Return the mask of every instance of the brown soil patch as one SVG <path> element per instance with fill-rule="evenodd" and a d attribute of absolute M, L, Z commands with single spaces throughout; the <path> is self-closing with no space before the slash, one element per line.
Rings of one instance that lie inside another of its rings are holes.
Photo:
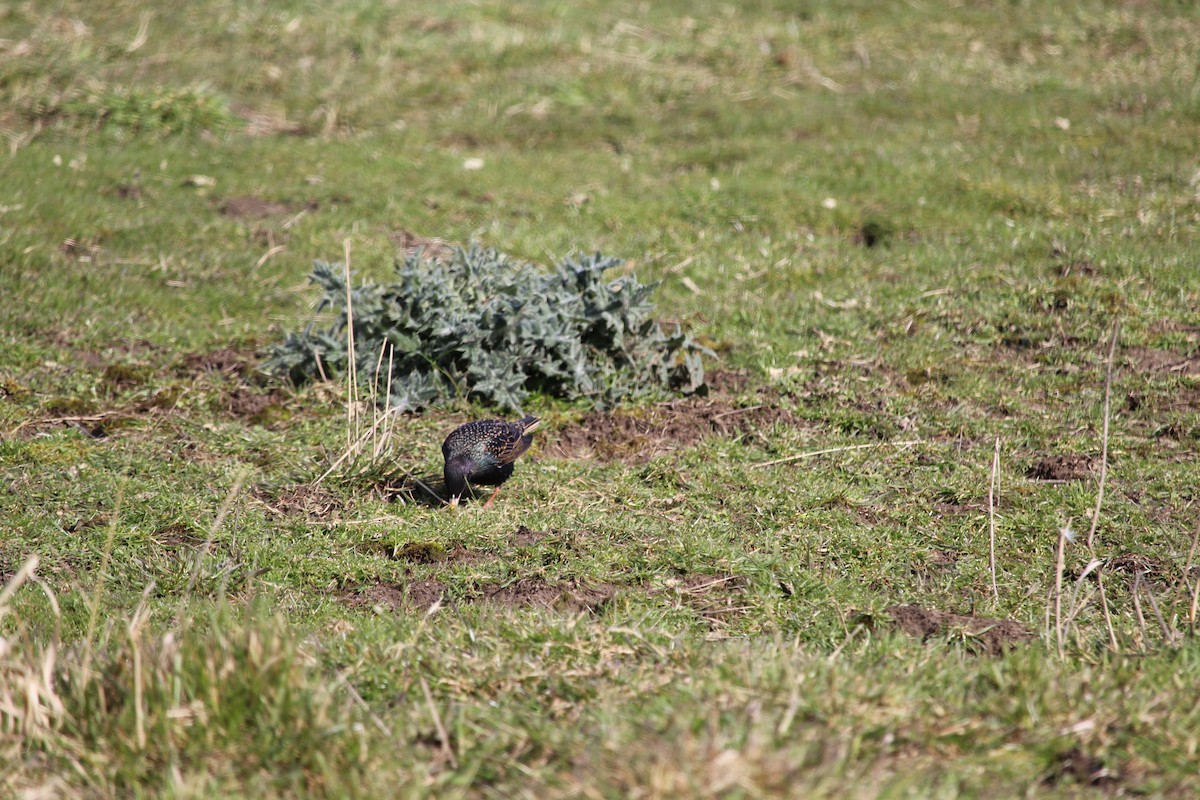
<path fill-rule="evenodd" d="M 1111 787 L 1120 782 L 1120 776 L 1118 772 L 1107 768 L 1101 759 L 1086 754 L 1078 747 L 1074 747 L 1057 755 L 1051 765 L 1048 773 L 1042 781 L 1044 785 L 1054 786 L 1066 780 L 1077 785 L 1100 787 Z"/>
<path fill-rule="evenodd" d="M 1175 387 L 1174 391 L 1156 399 L 1152 406 L 1154 412 L 1161 412 L 1182 411 L 1187 412 L 1200 410 L 1200 388 L 1185 387 Z M 1169 423 L 1160 427 L 1155 434 L 1156 438 L 1168 437 L 1177 438 L 1187 434 L 1188 429 L 1178 423 Z M 1152 419 L 1158 419 L 1152 414 L 1146 414 Z"/>
<path fill-rule="evenodd" d="M 583 611 L 596 612 L 614 596 L 617 587 L 610 583 L 592 584 L 577 583 L 565 585 L 551 584 L 537 578 L 522 578 L 514 583 L 486 588 L 482 601 L 512 608 L 535 607 L 566 610 L 574 612 Z"/>
<path fill-rule="evenodd" d="M 261 110 L 246 106 L 234 106 L 235 113 L 245 121 L 244 132 L 250 136 L 301 135 L 305 132 L 303 126 L 293 121 L 288 120 L 285 114 L 277 111 Z"/>
<path fill-rule="evenodd" d="M 403 504 L 412 503 L 432 507 L 444 505 L 448 500 L 443 479 L 438 474 L 417 476 L 401 475 L 379 482 L 374 488 L 380 497 L 389 501 L 398 501 Z"/>
<path fill-rule="evenodd" d="M 1093 461 L 1091 457 L 1079 454 L 1061 454 L 1043 458 L 1029 467 L 1026 472 L 1026 477 L 1033 480 L 1050 481 L 1063 481 L 1082 480 L 1089 477 L 1093 474 Z"/>
<path fill-rule="evenodd" d="M 454 249 L 452 245 L 437 237 L 423 237 L 407 230 L 397 230 L 389 233 L 389 238 L 396 247 L 403 250 L 406 255 L 415 255 L 420 252 L 427 259 L 434 259 L 445 258 L 451 255 Z"/>
<path fill-rule="evenodd" d="M 1011 330 L 1001 336 L 1000 343 L 1003 347 L 1036 355 L 1055 350 L 1097 349 L 1101 346 L 1093 342 L 1086 342 L 1079 337 L 1067 335 L 1043 334 L 1035 332 L 1028 332 L 1023 329 Z"/>
<path fill-rule="evenodd" d="M 1012 620 L 991 619 L 927 609 L 912 605 L 892 605 L 885 610 L 897 628 L 909 635 L 920 639 L 924 642 L 935 636 L 947 634 L 957 630 L 963 631 L 978 644 L 982 652 L 993 655 L 999 654 L 1012 645 L 1032 639 L 1034 635 L 1027 627 Z"/>
<path fill-rule="evenodd" d="M 107 367 L 109 363 L 102 355 L 91 351 L 83 350 L 74 350 L 71 355 L 76 365 L 86 368 L 99 370 Z"/>
<path fill-rule="evenodd" d="M 581 420 L 558 431 L 542 451 L 546 456 L 567 459 L 592 459 L 604 462 L 644 463 L 659 455 L 695 445 L 714 436 L 730 438 L 761 434 L 761 430 L 777 423 L 796 425 L 800 422 L 791 412 L 780 407 L 773 398 L 759 405 L 734 408 L 727 399 L 689 398 L 630 410 L 587 412 Z"/>
<path fill-rule="evenodd" d="M 1100 273 L 1098 269 L 1091 261 L 1084 259 L 1063 263 L 1059 271 L 1060 276 L 1064 278 L 1074 275 L 1092 277 Z"/>
<path fill-rule="evenodd" d="M 68 351 L 64 362 L 75 368 L 82 368 L 101 371 L 104 382 L 112 382 L 113 377 L 119 380 L 123 371 L 142 373 L 143 378 L 148 377 L 154 369 L 141 360 L 146 354 L 156 352 L 159 348 L 145 340 L 137 340 L 126 342 L 118 342 L 103 348 L 103 352 L 76 348 L 71 345 L 71 340 L 61 333 L 57 333 L 51 338 L 54 344 Z"/>
<path fill-rule="evenodd" d="M 1180 375 L 1191 377 L 1200 376 L 1200 354 L 1185 355 L 1176 351 L 1137 346 L 1122 349 L 1121 358 L 1138 372 Z"/>
<path fill-rule="evenodd" d="M 137 387 L 145 383 L 151 376 L 151 370 L 147 367 L 116 363 L 105 366 L 101 375 L 101 382 L 109 389 L 113 391 L 122 391 Z"/>
<path fill-rule="evenodd" d="M 105 187 L 100 190 L 102 195 L 126 200 L 139 201 L 143 199 L 144 191 L 142 186 L 135 182 L 124 181 L 111 186 Z"/>
<path fill-rule="evenodd" d="M 269 511 L 277 516 L 300 516 L 312 519 L 327 519 L 342 506 L 341 502 L 321 486 L 315 486 L 308 484 L 300 484 L 283 490 L 273 495 L 261 490 L 255 491 L 254 495 Z"/>
<path fill-rule="evenodd" d="M 928 504 L 929 509 L 941 517 L 953 517 L 965 515 L 973 515 L 986 510 L 985 504 L 981 503 L 964 503 L 951 500 L 943 500 Z"/>
<path fill-rule="evenodd" d="M 56 426 L 71 427 L 90 439 L 105 439 L 116 430 L 135 424 L 137 418 L 123 411 L 102 411 L 94 413 L 87 413 L 92 410 L 90 406 L 77 406 L 72 402 L 61 403 L 53 401 L 42 409 L 42 415 L 29 417 L 13 428 L 0 432 L 11 437 L 20 437 L 25 441 L 47 427 Z"/>
<path fill-rule="evenodd" d="M 735 616 L 749 611 L 750 607 L 743 602 L 742 596 L 748 584 L 744 577 L 725 573 L 712 574 L 702 573 L 691 573 L 669 581 L 663 589 L 651 593 L 674 592 L 678 601 L 689 607 L 714 627 L 724 624 Z"/>
<path fill-rule="evenodd" d="M 521 524 L 516 530 L 511 539 L 511 542 L 518 547 L 525 547 L 533 545 L 549 536 L 551 532 L 547 531 L 535 531 Z"/>
<path fill-rule="evenodd" d="M 1166 590 L 1173 586 L 1178 586 L 1181 579 L 1191 580 L 1192 575 L 1184 573 L 1183 565 L 1168 560 L 1136 553 L 1125 553 L 1109 560 L 1105 566 L 1105 572 L 1119 577 L 1131 592 L 1140 580 L 1145 588 L 1155 593 Z M 1200 568 L 1193 566 L 1191 572 L 1195 572 Z"/>
<path fill-rule="evenodd" d="M 170 550 L 178 550 L 185 547 L 194 548 L 203 544 L 206 540 L 206 536 L 187 525 L 177 522 L 168 525 L 155 531 L 151 536 L 152 540 L 160 546 Z"/>
<path fill-rule="evenodd" d="M 247 219 L 254 220 L 291 213 L 294 209 L 286 204 L 271 201 L 252 195 L 231 197 L 219 205 L 218 209 L 221 214 L 238 219 Z"/>
<path fill-rule="evenodd" d="M 939 575 L 954 572 L 957 568 L 960 556 L 955 552 L 943 550 L 935 550 L 928 553 L 919 561 L 912 563 L 910 570 L 915 575 Z"/>
<path fill-rule="evenodd" d="M 751 377 L 746 370 L 719 370 L 707 371 L 705 377 L 705 384 L 712 395 L 734 395 L 745 392 L 751 387 Z"/>
<path fill-rule="evenodd" d="M 408 542 L 402 545 L 385 546 L 389 557 L 393 559 L 418 564 L 451 563 L 474 563 L 494 558 L 492 554 L 468 548 L 460 544 L 448 548 L 436 543 L 426 542 Z"/>
<path fill-rule="evenodd" d="M 343 600 L 352 607 L 370 607 L 379 606 L 394 610 L 412 610 L 424 612 L 445 597 L 447 588 L 443 583 L 435 579 L 425 579 L 415 581 L 393 584 L 378 583 L 346 593 Z"/>
<path fill-rule="evenodd" d="M 282 390 L 274 389 L 265 394 L 240 385 L 228 393 L 221 400 L 222 410 L 232 416 L 252 424 L 268 424 L 283 416 L 285 395 Z"/>
<path fill-rule="evenodd" d="M 1162 575 L 1162 564 L 1151 558 L 1140 554 L 1128 553 L 1115 557 L 1107 562 L 1108 570 L 1114 572 L 1123 572 L 1133 575 L 1140 572 L 1149 575 Z"/>
<path fill-rule="evenodd" d="M 94 261 L 101 249 L 100 240 L 96 237 L 83 237 L 79 238 L 67 237 L 59 247 L 60 252 L 84 262 Z"/>
<path fill-rule="evenodd" d="M 89 517 L 79 519 L 73 522 L 62 525 L 64 530 L 72 533 L 107 525 L 110 519 L 110 514 L 106 512 L 99 512 Z"/>
<path fill-rule="evenodd" d="M 482 593 L 477 602 L 513 609 L 522 608 L 542 608 L 576 613 L 582 611 L 597 613 L 614 595 L 618 587 L 610 583 L 588 584 L 577 582 L 562 584 L 551 584 L 539 578 L 522 578 L 513 583 L 501 585 L 486 585 L 481 587 Z M 378 583 L 344 592 L 342 598 L 351 607 L 380 606 L 396 610 L 425 611 L 438 602 L 447 602 L 447 585 L 436 579 L 420 579 L 393 584 Z"/>
<path fill-rule="evenodd" d="M 174 371 L 178 376 L 193 376 L 211 373 L 245 376 L 254 372 L 259 357 L 253 347 L 226 346 L 207 353 L 196 353 L 185 355 L 176 365 Z"/>

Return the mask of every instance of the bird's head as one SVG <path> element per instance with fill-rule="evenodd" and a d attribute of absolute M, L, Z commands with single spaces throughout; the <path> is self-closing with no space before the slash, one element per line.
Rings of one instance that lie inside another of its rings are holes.
<path fill-rule="evenodd" d="M 444 478 L 446 490 L 453 504 L 467 491 L 467 477 L 473 470 L 473 464 L 469 456 L 455 456 L 445 462 L 444 471 Z"/>

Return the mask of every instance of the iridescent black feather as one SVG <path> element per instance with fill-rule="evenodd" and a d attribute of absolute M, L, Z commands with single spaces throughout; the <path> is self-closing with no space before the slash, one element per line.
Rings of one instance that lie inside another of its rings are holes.
<path fill-rule="evenodd" d="M 442 445 L 446 490 L 452 498 L 459 498 L 468 491 L 468 485 L 488 485 L 498 487 L 512 475 L 515 460 L 531 446 L 532 432 L 540 422 L 537 417 L 528 416 L 516 422 L 491 419 L 467 423 L 452 431 Z"/>

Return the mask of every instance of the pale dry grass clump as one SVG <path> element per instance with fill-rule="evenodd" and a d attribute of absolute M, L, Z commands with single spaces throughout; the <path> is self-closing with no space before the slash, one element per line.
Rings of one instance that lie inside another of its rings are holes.
<path fill-rule="evenodd" d="M 280 620 L 218 607 L 200 617 L 187 616 L 160 633 L 153 632 L 145 601 L 126 618 L 106 620 L 94 640 L 64 648 L 59 637 L 60 611 L 55 593 L 37 574 L 37 557 L 29 559 L 0 594 L 0 615 L 9 631 L 0 642 L 0 754 L 8 764 L 0 793 L 17 792 L 30 796 L 118 796 L 131 785 L 185 794 L 227 786 L 256 787 L 266 793 L 302 788 L 319 795 L 353 783 L 370 755 L 358 696 L 324 674 Z M 34 599 L 19 596 L 30 582 L 42 588 L 47 609 L 39 609 Z M 48 636 L 43 618 L 52 620 Z"/>

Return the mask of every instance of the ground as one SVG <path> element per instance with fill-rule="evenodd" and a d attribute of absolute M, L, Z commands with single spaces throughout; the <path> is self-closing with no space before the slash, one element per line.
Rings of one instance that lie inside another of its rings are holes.
<path fill-rule="evenodd" d="M 85 2 L 0 7 L 0 125 L 9 149 L 0 174 L 0 586 L 0 795 L 22 797 L 684 797 L 1191 797 L 1197 793 L 1197 486 L 1200 430 L 1200 177 L 1195 8 L 1175 2 L 855 3 L 419 3 L 245 4 L 214 0 L 161 9 L 129 0 L 100 13 Z M 462 421 L 502 413 L 464 401 L 396 416 L 354 445 L 382 412 L 348 399 L 341 375 L 295 387 L 262 370 L 265 353 L 288 333 L 328 321 L 307 278 L 314 260 L 349 260 L 356 279 L 387 282 L 395 258 L 476 242 L 543 265 L 572 253 L 602 251 L 657 286 L 657 313 L 712 349 L 703 393 L 607 407 L 535 395 L 526 409 L 544 421 L 492 508 L 443 506 L 437 495 L 441 440 Z"/>

